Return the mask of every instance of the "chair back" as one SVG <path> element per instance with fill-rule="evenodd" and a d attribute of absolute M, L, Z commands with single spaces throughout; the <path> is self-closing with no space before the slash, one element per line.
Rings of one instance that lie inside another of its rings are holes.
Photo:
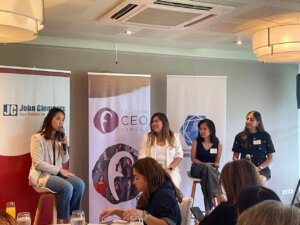
<path fill-rule="evenodd" d="M 183 197 L 182 201 L 183 202 L 179 203 L 179 206 L 181 214 L 181 218 L 182 220 L 181 225 L 190 225 L 191 221 L 191 220 L 192 215 L 190 209 L 192 207 L 193 203 L 193 198 L 191 197 Z"/>

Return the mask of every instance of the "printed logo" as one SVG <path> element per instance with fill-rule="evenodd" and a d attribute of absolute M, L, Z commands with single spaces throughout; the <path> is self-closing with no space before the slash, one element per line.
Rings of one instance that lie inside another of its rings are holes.
<path fill-rule="evenodd" d="M 18 114 L 18 105 L 16 104 L 4 104 L 3 107 L 3 116 L 17 116 Z"/>
<path fill-rule="evenodd" d="M 113 111 L 109 108 L 101 108 L 96 114 L 93 121 L 94 122 L 94 126 L 102 133 L 108 133 L 112 132 L 116 127 L 117 129 L 119 119 L 117 113 Z"/>
<path fill-rule="evenodd" d="M 187 146 L 191 146 L 194 139 L 195 140 L 197 138 L 198 134 L 198 123 L 202 120 L 206 118 L 206 116 L 202 115 L 197 115 L 199 116 L 193 115 L 188 115 L 185 120 L 184 124 L 181 126 L 180 131 L 180 132 L 183 137 L 185 141 Z"/>
<path fill-rule="evenodd" d="M 138 151 L 127 145 L 120 143 L 107 148 L 100 156 L 93 169 L 92 174 L 93 184 L 96 191 L 105 198 L 112 204 L 117 204 L 121 202 L 125 202 L 134 199 L 139 193 L 133 184 L 133 176 L 132 167 L 133 163 L 137 160 Z"/>

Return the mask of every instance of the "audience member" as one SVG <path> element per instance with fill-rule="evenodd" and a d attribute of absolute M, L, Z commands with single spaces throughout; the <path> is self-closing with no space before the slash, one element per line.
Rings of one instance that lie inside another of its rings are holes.
<path fill-rule="evenodd" d="M 17 225 L 16 220 L 15 222 L 14 218 L 4 211 L 0 211 L 0 224 L 3 225 Z"/>
<path fill-rule="evenodd" d="M 105 220 L 109 216 L 116 215 L 125 220 L 130 221 L 143 218 L 144 222 L 148 225 L 181 225 L 181 216 L 178 203 L 182 201 L 182 194 L 173 182 L 170 176 L 160 165 L 155 159 L 148 157 L 135 161 L 133 166 L 134 184 L 139 192 L 143 193 L 138 197 L 136 209 L 131 209 L 127 210 L 116 208 L 105 209 L 100 215 L 99 220 L 101 221 Z"/>
<path fill-rule="evenodd" d="M 273 154 L 275 151 L 271 137 L 268 132 L 265 131 L 261 115 L 258 111 L 250 111 L 246 117 L 246 121 L 244 130 L 236 135 L 233 145 L 232 149 L 233 153 L 233 160 L 236 160 L 240 158 L 246 158 L 250 160 L 255 166 L 260 175 L 260 180 L 262 185 L 271 177 L 271 173 L 268 166 L 272 162 L 273 158 Z"/>
<path fill-rule="evenodd" d="M 211 211 L 214 205 L 216 206 L 215 198 L 217 195 L 217 189 L 219 177 L 219 173 L 218 169 L 222 151 L 222 145 L 216 136 L 216 130 L 213 121 L 208 119 L 204 119 L 199 122 L 198 125 L 199 130 L 197 139 L 193 141 L 192 145 L 191 154 L 192 165 L 191 168 L 191 177 L 201 178 L 201 187 L 204 199 L 204 203 L 205 209 L 207 216 Z"/>
<path fill-rule="evenodd" d="M 266 200 L 270 200 L 281 201 L 277 194 L 273 191 L 272 190 L 262 186 L 253 186 L 255 187 L 251 187 L 244 190 L 240 193 L 237 203 L 237 206 L 238 214 L 240 214 L 247 209 L 257 204 Z"/>
<path fill-rule="evenodd" d="M 157 160 L 160 165 L 169 173 L 172 178 L 175 184 L 179 189 L 181 178 L 178 166 L 181 161 L 183 157 L 183 153 L 181 144 L 178 133 L 171 131 L 168 120 L 165 114 L 159 112 L 152 115 L 151 122 L 151 131 L 142 138 L 140 151 L 139 152 L 139 158 L 151 157 Z"/>
<path fill-rule="evenodd" d="M 272 200 L 267 200 L 260 203 L 248 209 L 241 214 L 238 219 L 237 225 L 300 225 L 300 210 L 294 206 L 285 205 L 278 201 Z"/>
<path fill-rule="evenodd" d="M 29 175 L 29 183 L 35 188 L 46 188 L 56 193 L 56 198 L 58 223 L 69 223 L 71 211 L 80 209 L 82 197 L 84 190 L 84 182 L 73 174 L 67 170 L 62 168 L 63 163 L 66 163 L 69 159 L 69 149 L 62 146 L 69 144 L 66 136 L 62 137 L 61 129 L 64 124 L 65 115 L 64 111 L 59 108 L 53 107 L 48 113 L 43 123 L 42 128 L 39 132 L 31 137 L 30 152 L 31 154 L 32 164 Z"/>
<path fill-rule="evenodd" d="M 219 181 L 220 185 L 224 190 L 227 198 L 227 201 L 221 203 L 208 215 L 200 222 L 201 225 L 235 225 L 237 220 L 237 201 L 241 191 L 252 186 L 256 186 L 260 184 L 258 174 L 253 164 L 247 160 L 241 159 L 243 160 L 238 160 L 227 163 L 223 168 L 221 172 Z M 199 223 L 196 219 L 194 224 L 199 224 Z"/>

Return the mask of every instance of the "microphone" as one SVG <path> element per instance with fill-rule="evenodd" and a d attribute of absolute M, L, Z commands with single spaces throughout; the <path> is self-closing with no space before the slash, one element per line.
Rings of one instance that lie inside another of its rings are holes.
<path fill-rule="evenodd" d="M 65 137 L 65 131 L 63 127 L 61 127 L 60 132 L 60 139 L 61 139 Z M 62 144 L 63 149 L 66 153 L 67 148 L 67 144 Z"/>
<path fill-rule="evenodd" d="M 250 154 L 246 154 L 245 158 L 251 162 L 251 155 Z"/>

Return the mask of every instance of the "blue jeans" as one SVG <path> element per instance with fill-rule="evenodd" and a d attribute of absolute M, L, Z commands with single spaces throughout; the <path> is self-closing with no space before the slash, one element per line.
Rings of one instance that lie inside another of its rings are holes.
<path fill-rule="evenodd" d="M 73 210 L 77 210 L 81 208 L 81 201 L 85 186 L 84 181 L 79 178 L 75 176 L 71 177 L 65 177 L 58 175 L 51 175 L 46 183 L 46 187 L 55 192 L 56 192 L 56 198 L 57 216 L 59 219 L 63 219 L 65 220 L 69 219 L 71 214 Z"/>

